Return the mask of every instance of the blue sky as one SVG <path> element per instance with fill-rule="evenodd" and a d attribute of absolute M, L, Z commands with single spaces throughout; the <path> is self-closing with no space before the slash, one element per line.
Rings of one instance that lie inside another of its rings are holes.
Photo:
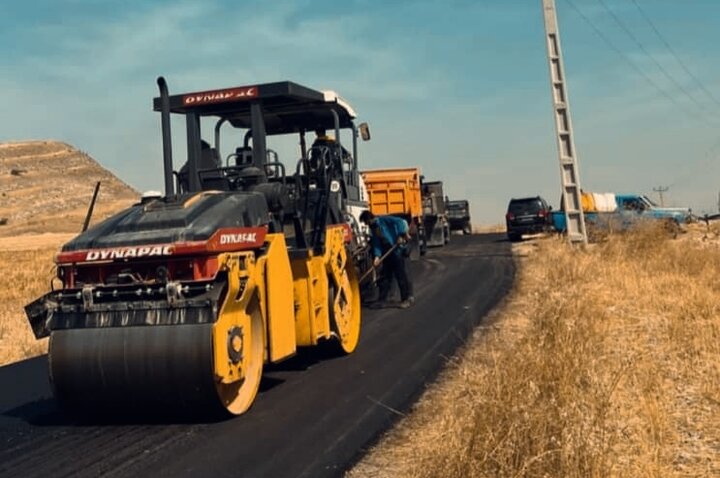
<path fill-rule="evenodd" d="M 509 197 L 541 194 L 557 207 L 560 191 L 540 0 L 350 1 L 135 1 L 45 0 L 5 4 L 0 19 L 0 89 L 3 93 L 0 141 L 54 139 L 73 143 L 139 190 L 162 188 L 162 167 L 159 116 L 151 111 L 151 100 L 156 94 L 155 77 L 164 75 L 174 93 L 290 79 L 316 89 L 333 89 L 351 102 L 361 118 L 371 124 L 373 141 L 361 145 L 361 168 L 420 165 L 427 179 L 444 179 L 449 196 L 470 199 L 476 223 L 501 223 Z M 670 185 L 665 201 L 673 205 L 689 205 L 696 211 L 717 211 L 720 171 L 720 33 L 720 1 L 636 0 L 702 87 L 690 77 L 654 33 L 631 0 L 604 1 L 642 44 L 644 51 L 619 27 L 598 0 L 557 0 L 582 184 L 585 190 L 653 193 L 653 187 Z M 576 11 L 575 5 L 623 54 L 615 52 Z M 184 131 L 182 123 L 174 122 L 176 137 Z M 282 158 L 295 163 L 291 149 Z M 183 145 L 177 140 L 176 163 Z"/>

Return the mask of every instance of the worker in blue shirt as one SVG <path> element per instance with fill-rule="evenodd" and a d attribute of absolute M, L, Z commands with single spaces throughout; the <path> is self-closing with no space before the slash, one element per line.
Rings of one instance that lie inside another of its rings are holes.
<path fill-rule="evenodd" d="M 379 289 L 378 303 L 383 306 L 389 294 L 393 278 L 397 280 L 400 291 L 400 308 L 408 308 L 413 304 L 412 285 L 407 273 L 406 261 L 408 254 L 407 244 L 410 239 L 408 224 L 404 219 L 390 215 L 382 216 L 375 216 L 371 211 L 364 211 L 360 217 L 361 222 L 369 226 L 371 233 L 371 246 L 374 259 L 373 266 L 377 268 L 380 264 L 380 258 L 396 245 L 395 250 L 384 258 L 378 285 Z"/>

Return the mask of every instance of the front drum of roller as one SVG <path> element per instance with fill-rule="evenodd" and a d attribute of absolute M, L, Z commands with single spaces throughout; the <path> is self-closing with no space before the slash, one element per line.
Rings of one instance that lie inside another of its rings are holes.
<path fill-rule="evenodd" d="M 56 399 L 65 407 L 84 412 L 125 412 L 140 413 L 144 411 L 195 410 L 204 413 L 226 410 L 217 392 L 214 376 L 212 342 L 213 324 L 161 325 L 69 329 L 52 331 L 50 340 L 48 357 L 50 379 Z"/>

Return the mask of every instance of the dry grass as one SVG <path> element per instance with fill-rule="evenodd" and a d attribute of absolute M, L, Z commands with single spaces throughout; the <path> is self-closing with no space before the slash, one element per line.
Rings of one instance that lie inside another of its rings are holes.
<path fill-rule="evenodd" d="M 499 223 L 495 224 L 474 224 L 471 231 L 475 234 L 488 233 L 502 233 L 506 232 L 506 225 L 503 223 Z"/>
<path fill-rule="evenodd" d="M 529 253 L 521 263 L 517 288 L 492 327 L 478 331 L 460 358 L 455 359 L 439 384 L 429 389 L 414 411 L 349 473 L 350 477 L 672 477 L 720 476 L 720 283 L 720 247 L 698 235 L 673 241 L 660 231 L 649 229 L 610 239 L 581 251 L 553 238 L 517 246 Z"/>
<path fill-rule="evenodd" d="M 41 354 L 46 352 L 47 340 L 36 341 L 25 316 L 23 308 L 25 304 L 49 291 L 50 281 L 53 276 L 53 258 L 56 248 L 51 247 L 42 249 L 22 251 L 0 251 L 0 263 L 2 267 L 2 274 L 0 278 L 0 303 L 4 304 L 0 312 L 0 365 L 9 363 Z"/>
<path fill-rule="evenodd" d="M 46 341 L 36 341 L 26 320 L 23 308 L 25 304 L 49 291 L 53 253 L 80 231 L 96 180 L 102 183 L 92 221 L 92 225 L 136 202 L 138 193 L 114 176 L 86 154 L 62 142 L 50 141 L 28 141 L 26 142 L 0 143 L 0 302 L 4 306 L 0 310 L 0 365 L 43 353 L 46 349 Z"/>

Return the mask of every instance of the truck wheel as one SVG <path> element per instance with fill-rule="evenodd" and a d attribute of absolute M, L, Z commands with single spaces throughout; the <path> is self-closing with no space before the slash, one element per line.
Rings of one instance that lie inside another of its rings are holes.
<path fill-rule="evenodd" d="M 408 245 L 409 251 L 409 257 L 410 261 L 415 261 L 419 260 L 421 256 L 420 249 L 420 244 L 417 236 L 413 236 L 411 240 Z"/>

